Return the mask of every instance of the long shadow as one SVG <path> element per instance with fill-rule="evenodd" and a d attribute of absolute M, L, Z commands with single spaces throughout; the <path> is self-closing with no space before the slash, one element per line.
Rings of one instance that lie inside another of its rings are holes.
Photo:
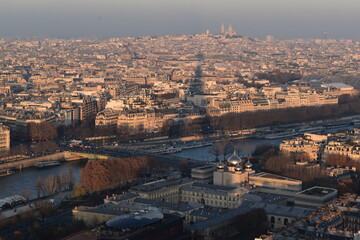
<path fill-rule="evenodd" d="M 200 63 L 194 70 L 194 78 L 190 80 L 189 88 L 192 95 L 193 94 L 204 94 L 204 86 L 203 79 L 204 75 L 203 71 L 202 66 L 201 64 L 205 58 L 204 54 L 200 52 L 195 56 Z"/>

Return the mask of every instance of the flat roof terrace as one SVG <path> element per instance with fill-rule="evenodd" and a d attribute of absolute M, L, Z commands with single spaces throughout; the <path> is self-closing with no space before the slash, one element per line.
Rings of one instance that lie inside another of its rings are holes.
<path fill-rule="evenodd" d="M 282 176 L 269 173 L 263 172 L 258 173 L 251 176 L 255 177 L 258 177 L 271 179 L 282 180 L 286 180 L 291 181 L 302 182 L 299 180 L 290 178 Z"/>
<path fill-rule="evenodd" d="M 215 166 L 211 165 L 205 165 L 207 166 L 196 167 L 198 168 L 194 168 L 191 170 L 202 170 L 215 169 Z"/>
<path fill-rule="evenodd" d="M 311 196 L 323 197 L 327 195 L 335 192 L 336 190 L 331 188 L 319 187 L 316 186 L 298 193 L 299 194 Z"/>

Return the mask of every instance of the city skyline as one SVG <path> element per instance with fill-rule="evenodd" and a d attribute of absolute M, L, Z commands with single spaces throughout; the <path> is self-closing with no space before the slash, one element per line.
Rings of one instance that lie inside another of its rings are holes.
<path fill-rule="evenodd" d="M 302 1 L 289 1 L 281 0 L 265 1 L 261 0 L 237 2 L 232 0 L 226 0 L 219 3 L 213 0 L 207 1 L 202 0 L 194 1 L 172 1 L 158 0 L 146 1 L 142 0 L 132 1 L 127 0 L 121 1 L 107 0 L 99 2 L 78 0 L 74 1 L 65 0 L 60 2 L 45 0 L 28 1 L 22 0 L 4 2 L 0 11 L 0 37 L 8 37 L 19 36 L 23 37 L 36 36 L 67 38 L 98 37 L 102 38 L 132 36 L 179 34 L 192 34 L 204 32 L 209 29 L 211 33 L 218 33 L 222 24 L 231 24 L 238 34 L 263 39 L 268 35 L 273 35 L 277 39 L 312 38 L 321 38 L 323 32 L 328 32 L 328 38 L 335 38 L 360 39 L 360 34 L 353 30 L 360 24 L 360 18 L 356 12 L 360 3 L 354 0 L 346 0 L 341 2 L 320 0 L 315 3 L 308 0 Z"/>
<path fill-rule="evenodd" d="M 101 2 L 80 0 L 14 0 L 1 5 L 0 16 L 0 239 L 150 239 L 215 240 L 219 239 L 264 240 L 302 239 L 315 240 L 337 239 L 344 240 L 360 240 L 360 33 L 354 31 L 360 22 L 356 12 L 360 4 L 352 0 L 339 3 L 333 0 L 303 1 L 284 0 L 222 1 L 208 0 L 182 1 L 148 0 L 105 0 Z"/>

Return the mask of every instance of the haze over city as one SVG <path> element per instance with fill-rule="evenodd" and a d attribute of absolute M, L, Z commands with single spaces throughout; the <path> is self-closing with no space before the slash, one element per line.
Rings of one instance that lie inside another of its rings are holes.
<path fill-rule="evenodd" d="M 77 0 L 73 1 L 67 0 L 62 1 L 46 0 L 17 0 L 15 1 L 2 1 L 0 12 L 0 37 L 23 36 L 37 36 L 67 38 L 96 37 L 104 38 L 113 37 L 176 34 L 192 34 L 203 32 L 208 29 L 213 33 L 219 32 L 221 24 L 232 24 L 236 32 L 240 35 L 247 35 L 251 37 L 263 38 L 267 35 L 273 35 L 278 39 L 309 38 L 320 38 L 323 31 L 327 32 L 329 38 L 336 38 L 359 39 L 360 35 L 356 30 L 360 23 L 360 18 L 357 12 L 360 6 L 360 2 L 355 0 L 336 1 L 332 0 L 303 1 L 283 0 L 271 0 L 244 1 L 226 0 L 222 1 L 208 0 L 184 1 L 150 0 L 126 0 L 118 1 L 114 0 L 94 1 Z"/>

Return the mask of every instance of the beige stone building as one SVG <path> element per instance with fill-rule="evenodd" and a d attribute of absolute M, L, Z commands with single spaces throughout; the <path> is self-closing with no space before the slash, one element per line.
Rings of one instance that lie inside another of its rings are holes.
<path fill-rule="evenodd" d="M 140 127 L 144 129 L 152 129 L 156 128 L 159 124 L 157 120 L 156 115 L 154 112 L 150 113 L 144 112 L 122 112 L 124 113 L 120 114 L 117 122 L 118 127 L 125 126 L 132 128 L 136 128 Z"/>
<path fill-rule="evenodd" d="M 217 98 L 213 98 L 208 101 L 207 109 L 207 113 L 211 115 L 220 115 L 228 113 L 237 113 L 249 111 L 268 110 L 275 109 L 296 107 L 305 106 L 315 106 L 327 104 L 338 104 L 338 97 L 333 95 L 317 93 L 308 91 L 306 92 L 302 92 L 295 88 L 285 91 L 281 91 L 281 87 L 274 87 L 271 91 L 265 90 L 259 94 L 250 94 L 249 99 L 239 100 L 234 100 Z M 202 103 L 203 106 L 205 106 L 206 101 L 205 99 Z"/>
<path fill-rule="evenodd" d="M 111 109 L 105 109 L 104 111 L 100 112 L 96 115 L 95 121 L 95 125 L 98 126 L 115 126 L 118 124 L 118 120 L 120 113 L 119 111 L 115 111 Z"/>
<path fill-rule="evenodd" d="M 327 155 L 336 154 L 344 155 L 354 160 L 360 160 L 360 146 L 358 145 L 351 145 L 346 143 L 340 142 L 331 141 L 325 146 L 323 155 L 323 159 L 325 159 Z"/>
<path fill-rule="evenodd" d="M 128 112 L 122 112 L 119 116 L 117 120 L 117 126 L 119 127 L 123 127 L 138 128 L 145 131 L 151 131 L 155 130 L 160 129 L 167 120 L 171 119 L 175 119 L 178 115 L 175 113 L 166 114 L 162 113 L 157 113 L 153 111 L 149 112 L 145 111 L 130 111 Z"/>
<path fill-rule="evenodd" d="M 235 208 L 241 204 L 242 196 L 250 191 L 246 188 L 237 186 L 230 186 L 232 187 L 208 184 L 196 182 L 193 179 L 186 179 L 166 180 L 164 179 L 143 184 L 133 187 L 128 195 L 132 197 L 126 199 L 131 202 L 135 200 L 136 197 L 163 202 L 177 203 L 200 203 L 207 206 L 225 208 Z"/>
<path fill-rule="evenodd" d="M 337 195 L 337 190 L 333 188 L 329 188 L 317 186 L 315 186 L 297 193 L 295 197 L 295 205 L 310 208 L 314 208 L 314 209 L 318 207 L 336 199 Z"/>
<path fill-rule="evenodd" d="M 221 162 L 217 165 L 217 171 L 214 172 L 214 185 L 233 187 L 234 186 L 238 186 L 242 183 L 248 182 L 249 180 L 249 176 L 255 173 L 255 172 L 252 168 L 252 164 L 248 161 L 244 166 L 245 169 L 243 169 L 242 162 L 241 158 L 237 155 L 235 151 L 234 152 L 227 160 L 226 164 L 225 164 Z"/>
<path fill-rule="evenodd" d="M 181 187 L 181 202 L 196 202 L 201 203 L 207 206 L 223 208 L 234 208 L 238 207 L 241 203 L 242 195 L 249 192 L 249 190 L 245 188 L 237 187 L 231 187 L 212 185 L 208 184 L 194 183 L 191 185 Z"/>
<path fill-rule="evenodd" d="M 219 103 L 215 102 L 214 106 L 219 108 L 220 110 L 220 114 L 223 114 L 232 112 L 237 113 L 249 111 L 255 111 L 255 107 L 253 102 L 250 100 L 234 100 L 230 101 L 224 101 Z"/>
<path fill-rule="evenodd" d="M 10 129 L 9 127 L 2 124 L 0 124 L 0 151 L 6 151 L 10 150 Z"/>
<path fill-rule="evenodd" d="M 132 193 L 137 194 L 142 198 L 153 200 L 170 202 L 175 203 L 179 203 L 181 199 L 180 194 L 180 188 L 182 187 L 191 185 L 194 181 L 191 179 L 184 178 L 186 179 L 166 180 L 164 179 L 143 184 L 134 187 L 129 191 Z"/>
<path fill-rule="evenodd" d="M 307 154 L 310 158 L 310 160 L 318 160 L 321 156 L 321 150 L 327 140 L 327 136 L 325 135 L 307 134 L 307 132 L 303 137 L 299 137 L 294 139 L 282 141 L 280 145 L 280 150 L 284 153 L 303 153 Z"/>
<path fill-rule="evenodd" d="M 249 178 L 249 184 L 256 186 L 255 191 L 266 193 L 282 195 L 291 197 L 292 196 L 296 193 L 302 190 L 302 181 L 282 176 L 268 173 L 264 172 L 260 172 L 252 175 Z"/>
<path fill-rule="evenodd" d="M 191 169 L 191 178 L 200 183 L 205 183 L 209 184 L 213 183 L 213 176 L 214 172 L 216 169 L 216 167 L 212 165 L 205 165 L 207 166 L 203 166 Z"/>
<path fill-rule="evenodd" d="M 37 123 L 50 122 L 55 123 L 56 119 L 56 115 L 51 111 L 43 112 L 35 111 L 13 110 L 4 110 L 0 112 L 0 120 L 4 122 L 10 127 L 11 131 L 13 131 L 20 136 L 26 136 L 26 129 L 28 124 L 31 123 Z"/>
<path fill-rule="evenodd" d="M 241 159 L 237 155 L 235 151 L 234 154 L 227 160 L 227 164 L 221 163 L 217 164 L 217 171 L 214 172 L 214 185 L 217 185 L 231 187 L 241 186 L 243 184 L 247 183 L 255 187 L 254 191 L 265 193 L 276 194 L 293 197 L 298 192 L 302 190 L 302 181 L 281 176 L 264 172 L 256 173 L 252 169 L 252 165 L 249 161 L 244 164 L 244 171 L 241 163 Z"/>

